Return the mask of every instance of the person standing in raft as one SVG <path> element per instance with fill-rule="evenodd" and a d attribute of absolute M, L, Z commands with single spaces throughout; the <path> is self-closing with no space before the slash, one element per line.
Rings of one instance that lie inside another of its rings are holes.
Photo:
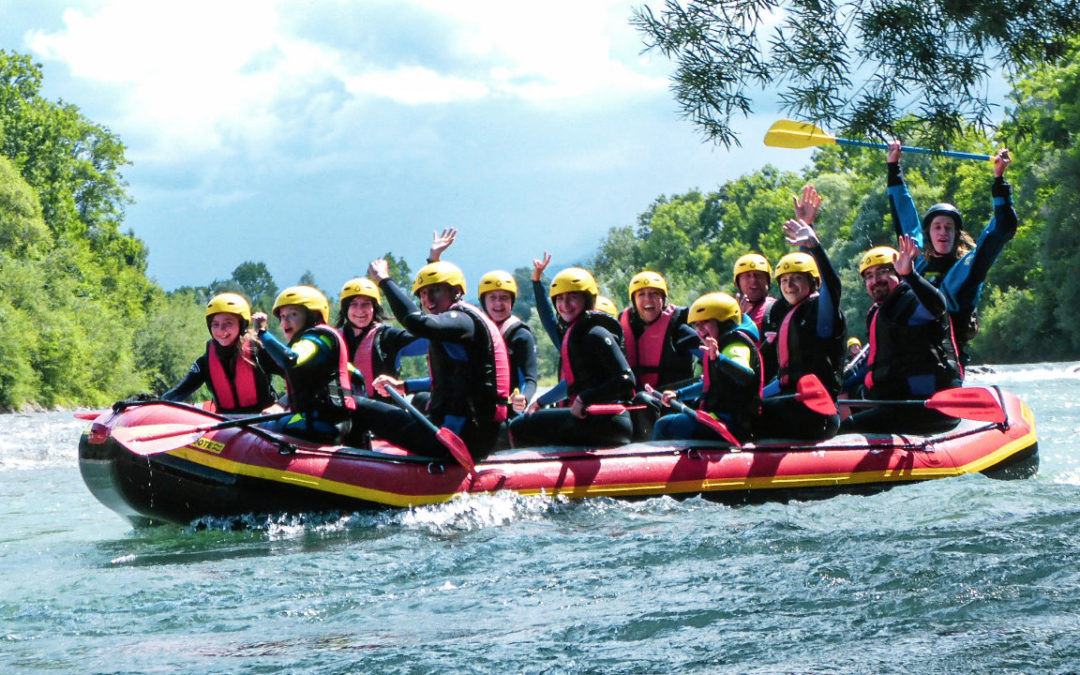
<path fill-rule="evenodd" d="M 689 309 L 688 320 L 704 345 L 703 378 L 697 383 L 679 390 L 665 390 L 661 401 L 666 405 L 676 398 L 698 399 L 700 408 L 727 425 L 730 431 L 742 442 L 749 440 L 760 408 L 762 389 L 761 359 L 753 333 L 747 330 L 738 301 L 727 293 L 709 293 L 697 299 Z M 666 415 L 657 421 L 653 436 L 655 440 L 689 439 L 702 440 L 720 440 L 720 436 L 693 417 L 679 413 Z"/>
<path fill-rule="evenodd" d="M 944 295 L 914 269 L 913 262 L 919 251 L 913 237 L 901 236 L 899 251 L 886 246 L 872 248 L 862 256 L 859 269 L 868 293 L 874 302 L 867 314 L 868 340 L 867 360 L 860 374 L 865 373 L 856 393 L 861 398 L 886 400 L 926 399 L 938 391 L 962 385 L 963 379 Z M 857 412 L 841 423 L 840 432 L 887 433 L 932 433 L 953 428 L 959 421 L 920 404 L 907 405 L 884 405 Z"/>
<path fill-rule="evenodd" d="M 350 414 L 356 405 L 347 350 L 341 335 L 329 325 L 329 304 L 323 292 L 309 286 L 292 286 L 281 291 L 275 301 L 272 311 L 279 321 L 287 344 L 282 343 L 267 330 L 267 314 L 261 313 L 253 314 L 253 323 L 259 339 L 284 376 L 287 384 L 289 409 L 296 414 L 263 424 L 264 428 L 322 443 L 340 443 L 350 431 Z"/>
<path fill-rule="evenodd" d="M 186 401 L 204 383 L 211 393 L 215 411 L 227 414 L 260 412 L 274 405 L 277 398 L 271 384 L 271 372 L 275 370 L 274 364 L 255 338 L 254 332 L 248 332 L 252 317 L 249 303 L 243 296 L 233 293 L 223 293 L 213 297 L 206 306 L 206 323 L 212 339 L 207 342 L 205 353 L 196 360 L 182 381 L 160 397 L 166 401 Z"/>
<path fill-rule="evenodd" d="M 894 226 L 897 236 L 908 234 L 925 253 L 915 263 L 915 269 L 944 294 L 963 363 L 970 361 L 965 349 L 978 331 L 977 311 L 983 283 L 990 269 L 1006 245 L 1017 234 L 1018 220 L 1012 201 L 1012 187 L 1002 176 L 1012 160 L 1008 150 L 1001 147 L 994 157 L 993 180 L 991 187 L 994 215 L 975 243 L 963 227 L 963 220 L 958 209 L 952 204 L 940 203 L 931 207 L 920 220 L 912 197 L 905 183 L 900 165 L 901 145 L 899 139 L 890 143 L 887 157 L 888 177 L 887 193 L 889 197 Z"/>
<path fill-rule="evenodd" d="M 400 328 L 386 324 L 379 288 L 369 279 L 361 277 L 348 280 L 341 289 L 339 318 L 337 326 L 343 337 L 352 363 L 363 377 L 354 377 L 353 387 L 358 393 L 362 391 L 368 397 L 390 402 L 375 390 L 374 381 L 380 374 L 397 377 L 401 358 L 405 356 L 419 356 L 427 351 L 427 341 L 419 338 Z"/>
<path fill-rule="evenodd" d="M 598 291 L 596 281 L 589 272 L 580 268 L 567 268 L 556 275 L 551 284 L 550 295 L 557 310 L 560 348 L 559 373 L 565 384 L 569 403 L 554 409 L 534 410 L 511 421 L 509 429 L 512 444 L 516 447 L 543 445 L 614 446 L 631 442 L 632 424 L 628 411 L 617 414 L 589 415 L 586 409 L 589 405 L 599 403 L 627 403 L 633 398 L 635 380 L 621 347 L 622 330 L 619 322 L 609 315 L 594 309 Z"/>
<path fill-rule="evenodd" d="M 507 346 L 511 379 L 510 415 L 515 416 L 523 412 L 536 392 L 538 379 L 538 356 L 535 338 L 527 323 L 512 313 L 518 293 L 517 280 L 507 271 L 495 270 L 482 275 L 478 291 L 481 308 L 499 329 Z M 453 243 L 457 230 L 448 227 L 441 235 L 435 234 L 428 258 L 429 263 L 437 262 L 441 258 L 441 253 Z"/>
<path fill-rule="evenodd" d="M 427 409 L 428 416 L 436 426 L 444 427 L 461 437 L 476 459 L 485 456 L 494 450 L 501 424 L 507 417 L 510 374 L 506 347 L 498 328 L 481 310 L 460 300 L 466 294 L 466 281 L 460 269 L 443 260 L 422 267 L 414 280 L 413 291 L 426 313 L 422 312 L 412 300 L 390 277 L 388 261 L 379 258 L 370 264 L 367 276 L 377 283 L 396 318 L 410 334 L 428 339 L 430 381 L 405 381 L 383 374 L 373 381 L 377 390 L 392 387 L 403 394 L 430 388 L 431 395 Z M 369 399 L 358 400 L 354 424 L 394 444 L 419 454 L 434 457 L 450 457 L 449 452 L 432 431 L 406 411 L 395 406 Z"/>
<path fill-rule="evenodd" d="M 839 416 L 818 414 L 792 398 L 770 400 L 770 396 L 786 396 L 795 394 L 798 380 L 807 374 L 817 376 L 835 400 L 841 389 L 845 347 L 846 323 L 840 307 L 841 282 L 811 225 L 803 220 L 789 220 L 783 225 L 788 243 L 801 248 L 800 252 L 789 253 L 779 260 L 774 271 L 786 304 L 791 307 L 779 326 L 776 339 L 777 377 L 765 386 L 762 413 L 756 435 L 813 440 L 827 439 L 835 435 L 839 426 Z"/>

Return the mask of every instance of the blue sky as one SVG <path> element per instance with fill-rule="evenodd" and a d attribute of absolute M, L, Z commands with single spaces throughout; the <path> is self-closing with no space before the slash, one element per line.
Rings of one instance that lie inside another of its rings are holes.
<path fill-rule="evenodd" d="M 768 106 L 738 125 L 744 147 L 729 150 L 705 144 L 695 126 L 679 117 L 667 78 L 672 66 L 658 55 L 642 54 L 641 38 L 628 24 L 633 2 L 597 0 L 551 0 L 543 4 L 494 1 L 398 0 L 275 2 L 271 0 L 95 1 L 6 0 L 0 11 L 0 46 L 30 55 L 44 67 L 46 97 L 67 100 L 120 136 L 133 163 L 124 172 L 134 199 L 125 224 L 150 247 L 149 274 L 167 289 L 225 278 L 244 260 L 265 261 L 280 286 L 293 284 L 306 269 L 332 294 L 386 250 L 405 257 L 415 271 L 423 263 L 433 230 L 454 226 L 461 234 L 446 258 L 461 265 L 473 286 L 484 271 L 522 266 L 549 249 L 558 268 L 590 256 L 610 227 L 630 224 L 658 195 L 712 188 L 769 163 L 793 171 L 809 161 L 809 152 L 766 148 L 760 139 L 779 115 Z"/>

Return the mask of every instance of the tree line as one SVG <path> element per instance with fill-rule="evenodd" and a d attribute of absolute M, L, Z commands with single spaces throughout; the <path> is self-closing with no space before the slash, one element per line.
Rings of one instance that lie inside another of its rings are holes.
<path fill-rule="evenodd" d="M 6 330 L 0 345 L 0 410 L 30 407 L 99 406 L 139 392 L 160 393 L 179 380 L 208 340 L 202 308 L 212 294 L 229 290 L 245 293 L 257 307 L 268 308 L 279 287 L 263 263 L 248 260 L 222 279 L 167 292 L 147 277 L 147 246 L 123 227 L 125 208 L 133 201 L 121 172 L 128 163 L 123 142 L 106 127 L 85 118 L 74 104 L 42 98 L 42 69 L 27 56 L 0 50 L 0 318 Z M 859 334 L 869 301 L 854 268 L 858 256 L 864 249 L 893 240 L 885 189 L 885 151 L 854 151 L 836 146 L 815 150 L 805 170 L 787 173 L 768 166 L 711 189 L 657 197 L 635 222 L 612 228 L 589 257 L 556 265 L 582 264 L 594 270 L 604 292 L 624 307 L 630 275 L 645 268 L 665 273 L 675 301 L 685 304 L 708 290 L 732 290 L 731 270 L 734 260 L 746 251 L 759 251 L 774 261 L 788 251 L 780 226 L 791 213 L 791 196 L 812 182 L 826 199 L 816 226 L 844 282 L 843 304 L 853 332 Z M 1010 108 L 994 135 L 970 126 L 950 142 L 957 149 L 989 153 L 1000 144 L 1011 146 L 1016 159 L 1005 176 L 1014 186 L 1020 229 L 988 277 L 980 313 L 982 330 L 970 347 L 978 360 L 992 363 L 1076 359 L 1080 350 L 1080 325 L 1072 318 L 1080 293 L 1080 127 L 1080 40 L 1074 40 L 1054 63 L 1028 63 L 1010 78 Z M 905 175 L 919 207 L 946 200 L 959 206 L 974 237 L 991 216 L 990 165 L 931 156 L 904 156 Z M 527 265 L 513 270 L 522 291 L 514 312 L 536 324 Z M 554 373 L 555 350 L 540 338 L 542 373 Z M 912 146 L 922 142 L 918 123 L 910 123 L 903 141 Z M 403 260 L 390 255 L 398 280 L 412 276 Z"/>

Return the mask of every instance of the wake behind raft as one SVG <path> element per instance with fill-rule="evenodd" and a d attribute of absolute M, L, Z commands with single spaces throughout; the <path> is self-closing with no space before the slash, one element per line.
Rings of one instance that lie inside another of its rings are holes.
<path fill-rule="evenodd" d="M 642 498 L 661 495 L 683 498 L 698 495 L 714 501 L 741 503 L 829 497 L 839 493 L 871 493 L 903 484 L 980 472 L 996 478 L 1027 478 L 1037 473 L 1038 459 L 1034 415 L 1014 394 L 989 387 L 1004 413 L 1002 421 L 965 420 L 953 431 L 927 436 L 849 434 L 814 443 L 767 439 L 738 447 L 726 443 L 691 441 L 654 441 L 607 448 L 539 447 L 500 451 L 477 463 L 473 473 L 451 460 L 435 461 L 376 440 L 369 449 L 313 444 L 242 424 L 207 430 L 229 419 L 185 404 L 156 402 L 119 407 L 98 416 L 80 439 L 79 462 L 83 479 L 96 498 L 137 526 L 168 522 L 185 524 L 204 516 L 237 516 L 242 514 L 400 508 L 442 503 L 463 495 L 503 492 L 573 498 Z"/>

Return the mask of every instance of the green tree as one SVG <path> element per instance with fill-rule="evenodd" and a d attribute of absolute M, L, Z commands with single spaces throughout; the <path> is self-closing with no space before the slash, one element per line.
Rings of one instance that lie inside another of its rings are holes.
<path fill-rule="evenodd" d="M 986 93 L 990 77 L 999 66 L 1009 70 L 1061 58 L 1067 39 L 1080 33 L 1080 4 L 1073 0 L 956 2 L 952 0 L 842 0 L 825 2 L 798 0 L 666 0 L 660 12 L 647 5 L 635 10 L 632 21 L 643 34 L 646 45 L 676 62 L 672 88 L 685 116 L 698 125 L 708 139 L 726 146 L 739 143 L 731 119 L 752 113 L 754 95 L 775 88 L 785 111 L 859 136 L 897 133 L 897 119 L 913 110 L 933 147 L 942 147 L 970 122 L 981 128 L 992 125 L 993 106 Z"/>

